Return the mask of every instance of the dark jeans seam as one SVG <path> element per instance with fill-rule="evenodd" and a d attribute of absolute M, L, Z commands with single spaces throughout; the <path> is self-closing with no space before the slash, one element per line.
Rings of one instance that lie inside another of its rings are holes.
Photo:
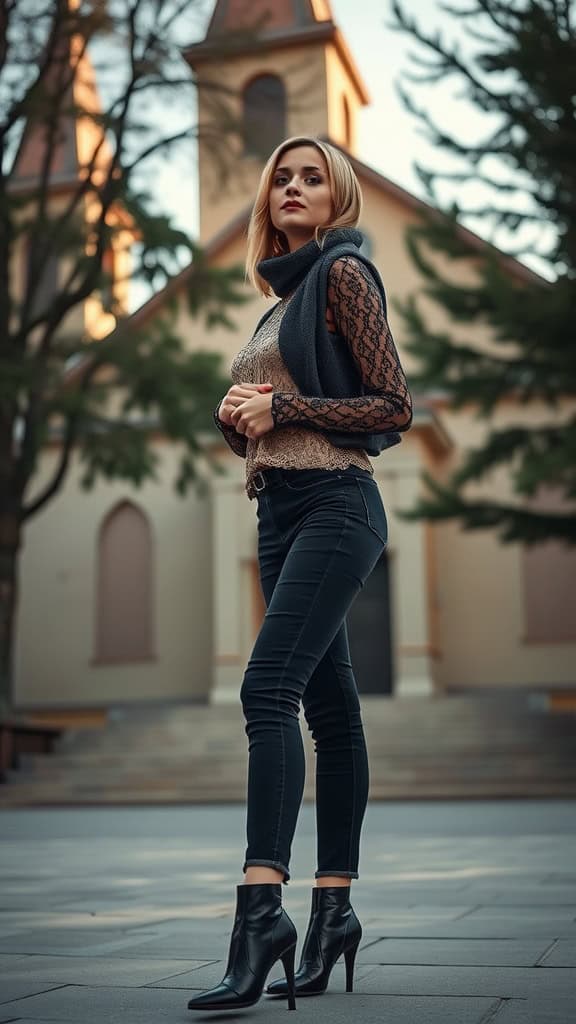
<path fill-rule="evenodd" d="M 352 757 L 352 818 L 350 830 L 348 857 L 348 865 L 351 865 L 351 853 L 352 839 L 356 814 L 356 781 L 354 748 L 352 747 L 351 751 Z M 338 670 L 329 649 L 328 654 L 329 659 L 333 665 L 335 674 L 343 697 L 348 719 L 349 729 L 351 733 L 351 723 L 350 710 L 345 688 L 342 684 Z"/>
<path fill-rule="evenodd" d="M 326 565 L 323 576 L 319 583 L 307 616 L 304 620 L 289 657 L 286 662 L 279 680 L 277 689 L 278 695 L 277 707 L 279 711 L 280 693 L 280 686 L 285 676 L 296 648 L 300 640 L 316 602 L 325 580 L 329 569 L 337 553 L 340 549 L 347 527 L 348 503 L 344 494 L 344 508 L 343 525 L 340 534 L 337 546 L 333 550 L 330 558 Z M 274 855 L 277 860 L 278 841 L 280 833 L 281 816 L 284 800 L 284 762 L 283 762 L 282 785 L 282 801 L 280 811 L 278 817 L 278 823 L 274 847 Z M 283 728 L 281 719 L 281 735 L 283 741 Z M 299 729 L 299 723 L 297 723 Z"/>
<path fill-rule="evenodd" d="M 277 687 L 277 714 L 279 718 L 280 724 L 282 759 L 281 762 L 281 799 L 275 840 L 273 850 L 273 858 L 279 861 L 279 855 L 278 848 L 285 792 L 285 748 L 283 722 L 282 716 L 280 714 L 280 687 L 284 673 L 283 671 Z"/>
<path fill-rule="evenodd" d="M 358 477 L 353 477 L 356 483 L 362 499 L 366 514 L 367 526 L 386 548 L 388 541 L 383 539 L 380 534 L 373 525 L 372 522 L 368 505 Z"/>

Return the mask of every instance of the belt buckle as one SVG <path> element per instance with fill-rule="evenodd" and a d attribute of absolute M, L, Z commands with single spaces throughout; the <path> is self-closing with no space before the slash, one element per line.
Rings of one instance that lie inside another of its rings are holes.
<path fill-rule="evenodd" d="M 257 471 L 254 476 L 253 479 L 254 488 L 258 493 L 264 489 L 266 485 L 266 481 L 261 471 Z M 259 476 L 262 482 L 262 486 L 259 487 L 257 484 L 257 479 Z"/>

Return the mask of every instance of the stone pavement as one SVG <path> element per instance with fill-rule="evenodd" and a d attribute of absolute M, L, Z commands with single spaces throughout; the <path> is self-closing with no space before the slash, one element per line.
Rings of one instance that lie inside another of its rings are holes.
<path fill-rule="evenodd" d="M 225 1014 L 186 1010 L 189 996 L 222 980 L 244 851 L 245 810 L 241 805 L 217 806 L 5 810 L 0 815 L 0 1024 L 11 1021 L 47 1024 L 152 1024 L 243 1019 L 286 1022 L 287 1003 L 264 995 L 253 1008 Z M 363 832 L 360 879 L 353 882 L 353 904 L 365 930 L 356 963 L 354 993 L 345 993 L 343 960 L 336 963 L 325 995 L 297 1001 L 298 1022 L 374 1024 L 572 1024 L 576 1019 L 576 801 L 506 801 L 369 803 Z M 298 930 L 297 964 L 308 918 L 315 852 L 314 808 L 303 804 L 292 852 L 292 879 L 283 889 L 283 901 Z M 279 961 L 268 978 L 284 976 Z"/>

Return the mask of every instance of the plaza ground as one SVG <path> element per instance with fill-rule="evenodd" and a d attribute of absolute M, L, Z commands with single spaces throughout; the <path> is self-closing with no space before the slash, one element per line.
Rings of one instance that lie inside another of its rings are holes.
<path fill-rule="evenodd" d="M 216 984 L 223 977 L 245 846 L 245 810 L 243 805 L 30 809 L 0 812 L 0 1021 L 45 1024 L 139 1024 L 225 1019 L 286 1020 L 287 1003 L 264 995 L 253 1008 L 225 1014 L 187 1011 L 189 995 Z M 297 1000 L 298 1021 L 379 1024 L 572 1024 L 576 999 L 576 801 L 570 800 L 375 802 L 368 805 L 362 841 L 360 878 L 352 883 L 352 902 L 364 928 L 356 964 L 354 993 L 345 993 L 343 959 L 335 965 L 327 992 L 321 997 Z M 293 845 L 290 883 L 283 887 L 283 903 L 298 929 L 297 964 L 307 923 L 315 861 L 314 805 L 303 804 Z M 269 980 L 284 975 L 280 961 L 271 970 Z"/>

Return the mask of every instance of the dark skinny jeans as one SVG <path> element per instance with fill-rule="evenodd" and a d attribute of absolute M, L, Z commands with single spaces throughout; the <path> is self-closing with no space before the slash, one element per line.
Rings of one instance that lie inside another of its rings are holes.
<path fill-rule="evenodd" d="M 300 703 L 313 738 L 316 757 L 317 878 L 330 875 L 358 879 L 360 833 L 368 798 L 369 768 L 358 694 L 350 658 L 345 616 L 387 544 L 387 520 L 377 485 L 369 473 L 352 465 L 344 470 L 274 468 L 262 473 L 268 485 L 257 496 L 258 554 L 261 584 L 267 610 L 244 675 L 240 694 L 249 742 L 246 857 L 242 870 L 254 865 L 268 866 L 284 873 L 284 883 L 288 883 L 291 848 L 305 783 L 305 758 L 299 719 Z"/>

